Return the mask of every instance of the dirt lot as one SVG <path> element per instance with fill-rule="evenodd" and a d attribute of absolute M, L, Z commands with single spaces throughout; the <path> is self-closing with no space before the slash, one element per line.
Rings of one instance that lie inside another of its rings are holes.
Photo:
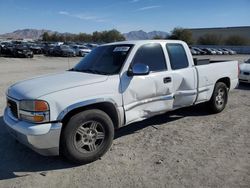
<path fill-rule="evenodd" d="M 152 118 L 148 120 L 128 126 L 117 131 L 114 142 L 109 152 L 99 160 L 91 164 L 80 166 L 73 166 L 58 157 L 42 157 L 14 140 L 5 130 L 2 116 L 5 103 L 5 92 L 8 86 L 19 80 L 47 73 L 62 71 L 75 64 L 80 58 L 56 58 L 37 56 L 33 59 L 0 58 L 0 187 L 66 187 L 181 187 L 233 187 L 250 187 L 250 89 L 250 85 L 241 85 L 230 94 L 228 106 L 222 113 L 215 115 L 209 115 L 204 105 L 183 109 Z M 250 56 L 214 56 L 213 59 L 236 59 L 241 61 L 250 58 Z"/>

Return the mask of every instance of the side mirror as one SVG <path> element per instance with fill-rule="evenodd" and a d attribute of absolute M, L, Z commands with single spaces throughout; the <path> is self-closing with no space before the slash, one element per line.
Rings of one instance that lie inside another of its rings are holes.
<path fill-rule="evenodd" d="M 128 76 L 147 75 L 149 74 L 149 69 L 148 65 L 143 64 L 140 63 L 134 64 L 131 69 L 130 67 L 127 73 Z"/>

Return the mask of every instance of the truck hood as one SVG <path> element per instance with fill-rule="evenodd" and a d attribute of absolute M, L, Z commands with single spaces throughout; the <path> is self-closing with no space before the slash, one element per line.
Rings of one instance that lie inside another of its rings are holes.
<path fill-rule="evenodd" d="M 92 74 L 76 72 L 69 71 L 65 71 L 65 72 L 43 76 L 23 81 L 17 83 L 11 86 L 8 90 L 7 95 L 14 98 L 18 100 L 25 99 L 36 99 L 42 96 L 62 90 L 86 85 L 91 84 L 102 82 L 106 80 L 107 80 L 108 76 L 104 75 Z"/>

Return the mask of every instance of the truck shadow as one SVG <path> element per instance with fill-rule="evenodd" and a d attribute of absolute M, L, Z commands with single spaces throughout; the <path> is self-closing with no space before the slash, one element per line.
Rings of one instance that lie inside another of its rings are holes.
<path fill-rule="evenodd" d="M 25 146 L 16 141 L 13 137 L 9 135 L 4 125 L 3 117 L 0 117 L 0 180 L 6 179 L 10 179 L 24 176 L 28 176 L 32 172 L 37 172 L 53 170 L 71 168 L 75 166 L 63 160 L 59 157 L 48 157 L 42 156 L 34 152 Z"/>
<path fill-rule="evenodd" d="M 239 83 L 238 87 L 235 89 L 242 90 L 250 90 L 250 83 Z"/>
<path fill-rule="evenodd" d="M 136 133 L 136 132 L 149 126 L 153 126 L 156 129 L 164 124 L 189 116 L 205 116 L 210 115 L 209 111 L 206 109 L 206 105 L 204 104 L 199 104 L 199 105 L 183 108 L 173 111 L 165 113 L 166 114 L 158 115 L 153 117 L 139 122 L 133 123 L 127 126 L 121 128 L 116 131 L 115 135 L 115 139 L 116 139 L 123 136 Z"/>
<path fill-rule="evenodd" d="M 7 131 L 4 126 L 3 117 L 0 117 L 0 180 L 9 179 L 25 176 L 28 176 L 32 173 L 36 172 L 42 175 L 46 175 L 46 171 L 71 168 L 75 167 L 76 165 L 71 164 L 59 157 L 45 157 L 38 154 L 34 152 L 25 146 L 19 143 L 12 138 Z M 156 116 L 138 123 L 134 123 L 128 126 L 122 128 L 116 131 L 115 135 L 115 139 L 119 139 L 120 137 L 134 133 L 149 126 L 153 126 L 156 128 L 168 122 L 175 121 L 181 118 L 188 116 L 198 116 L 209 115 L 206 110 L 204 106 L 198 106 L 194 107 L 191 107 L 178 110 L 161 115 Z"/>

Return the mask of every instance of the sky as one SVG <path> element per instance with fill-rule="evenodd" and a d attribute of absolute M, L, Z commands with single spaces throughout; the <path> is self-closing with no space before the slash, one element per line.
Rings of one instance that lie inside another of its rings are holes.
<path fill-rule="evenodd" d="M 123 33 L 135 30 L 139 30 L 150 31 L 154 30 L 170 32 L 174 27 L 193 28 L 222 27 L 239 26 L 250 26 L 250 0 L 0 0 L 0 34 L 14 31 L 14 30 L 30 28 L 35 29 L 47 29 L 52 31 L 78 33 L 80 32 L 91 33 L 95 31 L 100 31 L 112 29 L 116 29 Z"/>

